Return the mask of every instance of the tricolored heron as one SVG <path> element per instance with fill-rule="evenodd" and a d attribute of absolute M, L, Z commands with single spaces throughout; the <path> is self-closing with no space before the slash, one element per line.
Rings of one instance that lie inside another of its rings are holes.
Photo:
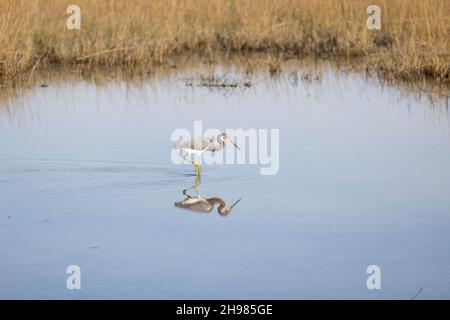
<path fill-rule="evenodd" d="M 201 168 L 200 164 L 189 160 L 185 157 L 192 154 L 196 155 L 201 154 L 205 152 L 214 152 L 222 150 L 227 142 L 232 144 L 238 149 L 240 149 L 232 139 L 228 135 L 224 133 L 220 133 L 217 137 L 217 143 L 213 143 L 213 138 L 207 139 L 195 139 L 187 140 L 173 146 L 176 149 L 180 149 L 185 154 L 181 157 L 185 160 L 193 164 L 197 176 L 201 173 Z"/>
<path fill-rule="evenodd" d="M 232 210 L 237 204 L 241 199 L 237 200 L 234 204 L 228 207 L 224 201 L 220 198 L 216 197 L 208 198 L 208 199 L 197 197 L 191 197 L 183 192 L 187 197 L 183 200 L 179 202 L 175 202 L 175 206 L 179 208 L 187 209 L 191 211 L 198 212 L 211 212 L 214 208 L 216 204 L 219 204 L 217 211 L 221 216 L 225 216 L 231 213 Z"/>
<path fill-rule="evenodd" d="M 175 207 L 189 210 L 195 212 L 203 212 L 208 213 L 212 211 L 217 204 L 217 211 L 221 216 L 225 216 L 231 213 L 233 209 L 241 199 L 240 199 L 235 202 L 230 206 L 227 206 L 225 202 L 220 198 L 216 197 L 208 198 L 204 198 L 200 196 L 199 191 L 199 187 L 201 183 L 201 179 L 199 175 L 196 175 L 195 185 L 190 188 L 191 189 L 195 188 L 197 193 L 195 197 L 191 196 L 186 192 L 190 189 L 184 189 L 182 193 L 187 197 L 179 202 L 175 202 Z"/>

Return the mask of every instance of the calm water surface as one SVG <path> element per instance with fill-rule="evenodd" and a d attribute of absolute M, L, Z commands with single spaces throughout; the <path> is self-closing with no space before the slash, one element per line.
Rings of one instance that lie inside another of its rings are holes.
<path fill-rule="evenodd" d="M 35 88 L 17 99 L 10 105 L 0 107 L 0 298 L 190 298 L 194 299 L 251 298 L 295 299 L 300 298 L 392 298 L 409 299 L 423 288 L 418 298 L 450 298 L 450 149 L 449 118 L 445 109 L 388 88 L 382 88 L 355 76 L 326 72 L 320 81 L 294 84 L 289 78 L 279 81 L 257 80 L 252 88 L 222 91 L 186 86 L 183 80 L 154 80 L 139 84 L 113 83 L 102 87 L 82 82 L 50 83 L 48 88 Z M 280 169 L 276 176 L 260 176 L 258 165 L 205 166 L 199 191 L 205 197 L 219 197 L 230 203 L 242 199 L 228 217 L 220 217 L 215 210 L 208 214 L 195 213 L 174 207 L 174 203 L 183 199 L 182 190 L 195 184 L 191 165 L 174 165 L 170 159 L 171 133 L 176 128 L 193 129 L 194 120 L 203 120 L 204 128 L 280 128 Z M 74 263 L 82 269 L 82 290 L 66 290 L 66 268 Z M 377 264 L 382 269 L 382 290 L 367 290 L 366 267 Z"/>

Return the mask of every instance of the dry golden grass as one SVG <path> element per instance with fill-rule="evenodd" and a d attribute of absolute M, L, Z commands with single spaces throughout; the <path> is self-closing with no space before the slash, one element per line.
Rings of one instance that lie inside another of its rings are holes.
<path fill-rule="evenodd" d="M 148 70 L 157 65 L 183 66 L 179 59 L 191 55 L 199 55 L 213 62 L 218 55 L 259 53 L 266 55 L 270 70 L 277 69 L 277 59 L 311 57 L 333 60 L 344 60 L 388 79 L 415 81 L 427 79 L 450 87 L 450 0 L 379 0 L 375 1 L 382 8 L 382 31 L 368 30 L 366 26 L 366 7 L 374 1 L 356 0 L 194 0 L 77 0 L 70 1 L 54 0 L 1 0 L 0 5 L 0 80 L 4 83 L 24 76 L 30 79 L 37 70 L 52 66 L 64 66 L 81 65 L 94 68 L 105 67 L 121 67 Z M 81 9 L 81 30 L 67 30 L 65 25 L 68 15 L 65 10 L 69 4 L 77 4 Z"/>

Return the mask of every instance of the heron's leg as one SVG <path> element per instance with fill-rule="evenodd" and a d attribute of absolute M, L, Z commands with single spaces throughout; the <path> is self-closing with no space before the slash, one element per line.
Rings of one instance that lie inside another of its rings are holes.
<path fill-rule="evenodd" d="M 199 176 L 201 172 L 201 168 L 200 164 L 194 161 L 188 160 L 190 159 L 187 159 L 188 154 L 186 153 L 185 153 L 182 158 L 186 161 L 192 164 L 194 167 L 195 172 L 197 176 Z"/>
<path fill-rule="evenodd" d="M 184 195 L 189 199 L 193 198 L 191 197 L 193 196 L 190 196 L 187 192 L 195 187 L 196 186 L 192 186 L 192 187 L 185 189 L 182 191 L 183 195 Z"/>
<path fill-rule="evenodd" d="M 189 156 L 189 155 L 188 153 L 184 153 L 183 157 L 182 155 L 183 160 L 184 160 L 194 165 L 195 165 L 194 161 L 192 161 L 188 159 L 187 160 L 187 156 Z"/>
<path fill-rule="evenodd" d="M 197 176 L 200 175 L 201 169 L 199 167 L 200 165 L 195 162 L 188 159 L 187 158 L 188 154 L 186 153 L 185 153 L 182 158 L 186 161 L 192 164 L 194 167 L 195 172 Z"/>
<path fill-rule="evenodd" d="M 196 176 L 194 186 L 196 190 L 198 190 L 201 184 L 201 176 Z"/>
<path fill-rule="evenodd" d="M 198 198 L 202 198 L 200 194 L 200 191 L 199 191 L 201 183 L 201 175 L 199 174 L 197 174 L 195 178 L 195 182 L 194 187 L 196 191 L 197 195 Z"/>
<path fill-rule="evenodd" d="M 193 163 L 195 172 L 197 176 L 199 176 L 201 172 L 201 167 L 200 162 L 197 161 L 194 155 L 194 159 Z"/>
<path fill-rule="evenodd" d="M 198 197 L 202 198 L 201 197 L 199 193 L 199 188 L 201 184 L 201 177 L 200 175 L 196 175 L 194 185 L 190 186 L 190 187 L 185 189 L 182 191 L 183 195 L 184 195 L 188 198 L 195 198 L 188 194 L 188 190 L 189 191 L 195 188 L 196 194 L 197 199 Z"/>
<path fill-rule="evenodd" d="M 197 175 L 198 176 L 200 176 L 201 170 L 201 165 L 198 163 L 194 162 L 194 168 Z"/>

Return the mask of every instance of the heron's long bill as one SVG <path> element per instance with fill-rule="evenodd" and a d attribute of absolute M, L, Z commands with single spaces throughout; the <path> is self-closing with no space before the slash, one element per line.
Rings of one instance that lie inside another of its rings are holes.
<path fill-rule="evenodd" d="M 241 200 L 242 199 L 238 199 L 234 204 L 229 207 L 230 212 Z"/>
<path fill-rule="evenodd" d="M 236 143 L 230 138 L 228 138 L 229 142 L 235 146 L 236 148 L 240 150 L 240 149 Z"/>

